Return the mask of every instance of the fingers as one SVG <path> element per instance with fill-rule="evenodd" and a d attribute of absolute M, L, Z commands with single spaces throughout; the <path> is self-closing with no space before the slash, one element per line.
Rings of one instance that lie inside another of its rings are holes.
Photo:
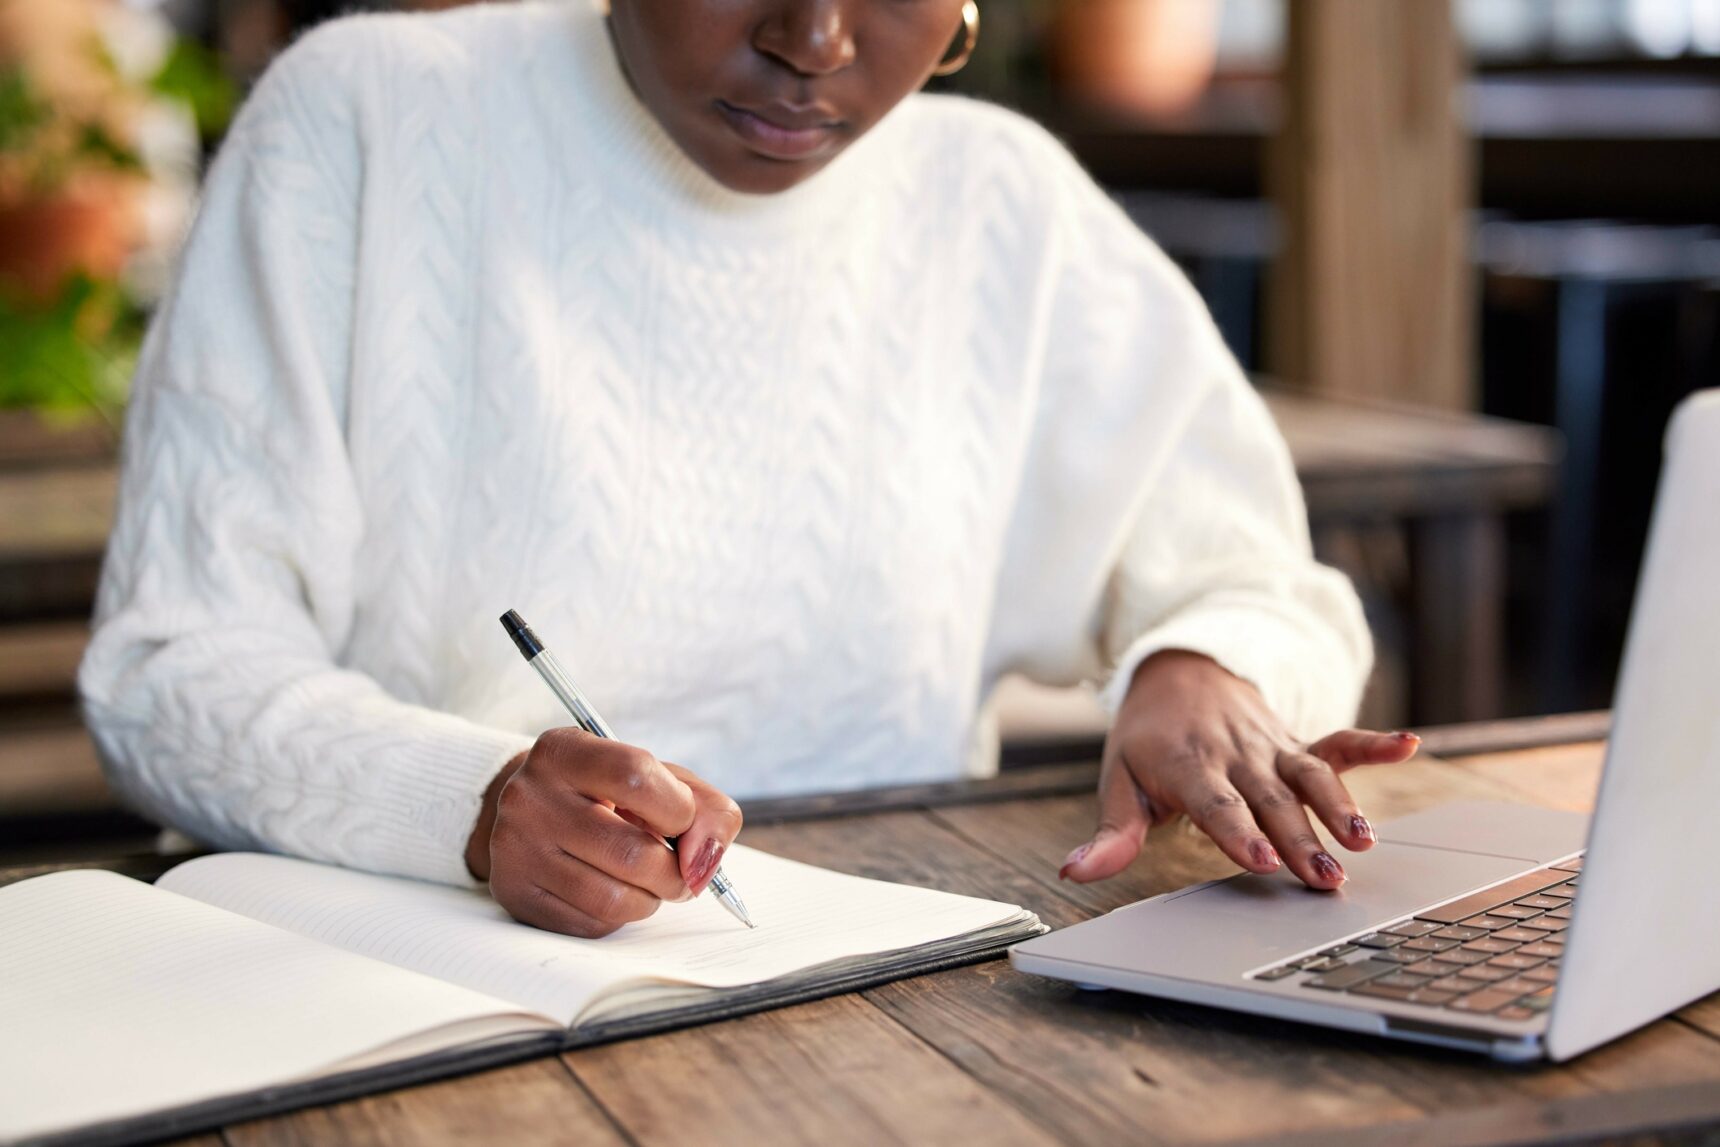
<path fill-rule="evenodd" d="M 1100 809 L 1099 825 L 1093 838 L 1072 851 L 1059 871 L 1059 879 L 1072 879 L 1080 883 L 1107 878 L 1121 871 L 1131 863 L 1139 853 L 1150 823 L 1150 816 L 1146 799 L 1120 755 L 1109 755 L 1102 770 L 1099 789 Z"/>
<path fill-rule="evenodd" d="M 666 845 L 664 837 L 678 834 L 698 847 L 715 844 L 698 871 L 700 888 L 739 828 L 740 816 L 732 801 L 683 770 L 672 770 L 643 749 L 567 728 L 543 733 L 497 794 L 488 839 L 487 875 L 494 898 L 516 918 L 533 925 L 581 936 L 600 936 L 653 913 L 663 900 L 691 898 L 686 862 Z"/>
<path fill-rule="evenodd" d="M 1399 763 L 1412 757 L 1420 746 L 1420 739 L 1416 734 L 1407 732 L 1381 733 L 1351 729 L 1333 733 L 1308 746 L 1307 752 L 1321 759 L 1338 772 L 1361 765 L 1383 763 Z"/>
<path fill-rule="evenodd" d="M 1311 807 L 1335 839 L 1352 851 L 1365 851 L 1377 843 L 1377 835 L 1336 772 L 1326 761 L 1310 753 L 1285 750 L 1278 754 L 1276 764 L 1277 775 L 1295 794 L 1297 802 Z"/>
<path fill-rule="evenodd" d="M 606 874 L 577 857 L 558 850 L 543 856 L 530 871 L 515 867 L 499 873 L 491 887 L 492 895 L 515 919 L 540 928 L 586 938 L 597 938 L 610 934 L 623 925 L 649 917 L 662 902 L 643 890 Z"/>
<path fill-rule="evenodd" d="M 676 765 L 664 765 L 669 773 L 688 789 L 694 806 L 694 812 L 689 827 L 680 833 L 676 846 L 680 877 L 693 895 L 701 893 L 720 866 L 722 856 L 737 836 L 743 824 L 742 813 L 735 801 L 694 774 Z"/>
<path fill-rule="evenodd" d="M 1248 871 L 1266 875 L 1275 871 L 1281 866 L 1281 856 L 1258 823 L 1246 797 L 1224 775 L 1202 774 L 1196 781 L 1184 808 L 1191 821 L 1217 844 L 1227 857 Z"/>
<path fill-rule="evenodd" d="M 601 872 L 661 900 L 680 901 L 690 897 L 690 892 L 681 875 L 676 856 L 658 835 L 626 820 L 616 812 L 588 800 L 572 809 L 561 819 L 560 848 Z"/>
<path fill-rule="evenodd" d="M 492 885 L 492 895 L 516 921 L 545 930 L 581 938 L 596 939 L 610 934 L 621 926 L 620 922 L 602 922 L 539 885 L 528 885 L 519 895 L 513 895 L 500 886 Z"/>
<path fill-rule="evenodd" d="M 1062 873 L 1082 881 L 1119 872 L 1137 853 L 1148 822 L 1182 811 L 1237 865 L 1264 876 L 1284 867 L 1313 889 L 1333 890 L 1345 883 L 1345 872 L 1317 831 L 1309 810 L 1345 848 L 1361 851 L 1373 846 L 1377 837 L 1338 775 L 1363 764 L 1400 762 L 1414 755 L 1420 739 L 1409 733 L 1385 734 L 1346 729 L 1302 749 L 1252 686 L 1202 658 L 1171 660 L 1155 658 L 1141 664 L 1119 709 L 1100 780 L 1101 829 L 1092 841 L 1071 853 Z"/>
<path fill-rule="evenodd" d="M 1303 807 L 1303 799 L 1295 789 L 1269 769 L 1252 762 L 1234 770 L 1235 783 L 1264 831 L 1291 872 L 1311 888 L 1327 890 L 1339 887 L 1347 879 L 1342 867 L 1325 849 Z"/>
<path fill-rule="evenodd" d="M 533 758 L 543 754 L 543 767 L 555 769 L 563 784 L 591 800 L 606 802 L 628 813 L 662 837 L 684 834 L 692 825 L 698 808 L 689 786 L 645 749 L 595 736 L 570 727 L 544 733 L 533 751 Z"/>

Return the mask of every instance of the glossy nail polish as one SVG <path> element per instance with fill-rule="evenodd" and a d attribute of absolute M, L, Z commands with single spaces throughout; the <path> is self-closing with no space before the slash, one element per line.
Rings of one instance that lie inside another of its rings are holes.
<path fill-rule="evenodd" d="M 1398 731 L 1390 735 L 1401 742 L 1419 744 L 1421 739 L 1418 735 L 1412 732 L 1404 731 Z"/>
<path fill-rule="evenodd" d="M 1275 870 L 1281 865 L 1281 860 L 1279 855 L 1269 843 L 1263 840 L 1256 840 L 1250 847 L 1250 855 L 1256 867 Z"/>
<path fill-rule="evenodd" d="M 703 891 L 710 877 L 716 871 L 723 848 L 715 837 L 708 839 L 691 866 L 689 873 L 689 887 L 696 894 Z"/>
<path fill-rule="evenodd" d="M 1366 818 L 1358 814 L 1350 816 L 1349 827 L 1352 836 L 1372 842 L 1377 842 L 1378 839 L 1374 829 Z"/>
<path fill-rule="evenodd" d="M 1080 863 L 1091 850 L 1092 844 L 1088 842 L 1074 849 L 1067 857 L 1058 874 L 1060 880 L 1065 880 L 1071 868 Z"/>
<path fill-rule="evenodd" d="M 1323 881 L 1335 884 L 1342 884 L 1347 878 L 1342 867 L 1331 855 L 1324 851 L 1319 851 L 1312 856 L 1310 863 L 1316 875 Z"/>

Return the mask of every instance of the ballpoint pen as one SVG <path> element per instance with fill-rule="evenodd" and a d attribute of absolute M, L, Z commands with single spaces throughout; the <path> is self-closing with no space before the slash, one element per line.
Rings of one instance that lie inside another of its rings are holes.
<path fill-rule="evenodd" d="M 510 609 L 499 620 L 518 649 L 572 716 L 579 727 L 596 736 L 613 740 L 618 739 L 608 725 L 589 703 L 557 660 L 517 612 Z M 744 904 L 719 866 L 707 885 L 721 905 L 749 928 L 755 927 Z M 665 837 L 670 848 L 676 847 L 676 837 Z"/>

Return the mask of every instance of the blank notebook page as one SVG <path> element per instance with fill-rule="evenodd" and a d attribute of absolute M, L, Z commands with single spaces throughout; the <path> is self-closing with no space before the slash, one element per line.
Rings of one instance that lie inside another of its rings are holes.
<path fill-rule="evenodd" d="M 0 1141 L 139 1114 L 321 1074 L 435 1030 L 444 1037 L 430 1046 L 451 1044 L 548 1023 L 524 1020 L 498 1000 L 369 960 L 108 872 L 72 870 L 0 888 Z"/>
<path fill-rule="evenodd" d="M 759 926 L 748 931 L 707 894 L 685 904 L 664 903 L 655 915 L 599 940 L 580 940 L 517 924 L 482 890 L 460 889 L 365 874 L 277 856 L 228 853 L 187 862 L 161 879 L 162 886 L 339 946 L 506 999 L 571 1025 L 588 1005 L 610 988 L 649 980 L 723 988 L 758 983 L 830 961 L 914 947 L 963 935 L 1012 919 L 1020 910 L 1013 905 L 849 876 L 735 846 L 725 854 L 722 864 Z"/>

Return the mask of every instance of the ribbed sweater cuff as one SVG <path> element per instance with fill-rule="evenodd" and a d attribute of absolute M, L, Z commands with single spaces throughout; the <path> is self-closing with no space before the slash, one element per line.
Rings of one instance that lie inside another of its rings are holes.
<path fill-rule="evenodd" d="M 1293 736 L 1308 742 L 1353 723 L 1367 666 L 1358 664 L 1337 638 L 1267 607 L 1227 604 L 1191 607 L 1137 638 L 1124 652 L 1099 696 L 1107 711 L 1115 717 L 1138 667 L 1157 651 L 1183 650 L 1206 655 L 1230 672 L 1254 685 Z"/>
<path fill-rule="evenodd" d="M 382 814 L 375 824 L 376 837 L 366 849 L 376 869 L 446 884 L 472 886 L 476 883 L 465 863 L 465 849 L 477 818 L 485 789 L 510 759 L 532 746 L 535 738 L 490 728 L 441 713 L 425 713 L 422 732 L 394 744 L 387 753 L 386 780 L 380 799 Z"/>

